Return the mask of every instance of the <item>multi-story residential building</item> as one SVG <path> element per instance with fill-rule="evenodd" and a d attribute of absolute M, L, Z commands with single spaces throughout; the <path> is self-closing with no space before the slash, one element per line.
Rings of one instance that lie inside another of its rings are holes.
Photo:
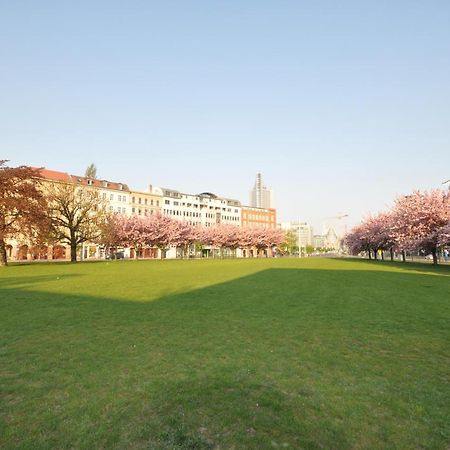
<path fill-rule="evenodd" d="M 163 201 L 163 198 L 160 191 L 152 186 L 150 186 L 148 192 L 142 192 L 131 190 L 129 194 L 130 199 L 131 215 L 146 216 L 153 215 L 160 212 Z"/>
<path fill-rule="evenodd" d="M 280 228 L 287 231 L 292 231 L 297 236 L 297 240 L 298 246 L 302 248 L 313 244 L 313 227 L 305 222 L 293 221 L 290 222 L 283 222 L 280 224 Z"/>
<path fill-rule="evenodd" d="M 39 169 L 39 173 L 41 178 L 41 186 L 44 192 L 48 192 L 52 186 L 60 184 L 78 186 L 81 188 L 91 188 L 98 191 L 98 195 L 107 210 L 120 214 L 129 215 L 131 211 L 129 203 L 129 189 L 126 184 L 104 180 L 94 179 L 88 177 L 73 175 L 64 172 L 45 169 Z M 13 240 L 8 243 L 8 256 L 13 260 L 56 259 L 70 259 L 70 254 L 68 247 L 64 244 L 58 243 L 54 245 L 36 247 Z M 96 257 L 100 256 L 99 246 L 87 244 L 83 248 L 81 255 L 83 258 Z"/>
<path fill-rule="evenodd" d="M 106 180 L 100 180 L 82 176 L 72 175 L 62 172 L 45 169 L 41 169 L 40 173 L 45 190 L 46 185 L 57 183 L 70 184 L 82 187 L 89 187 L 98 191 L 99 199 L 102 200 L 109 211 L 125 215 L 129 215 L 131 211 L 129 204 L 129 189 L 127 185 L 123 183 L 113 182 Z"/>
<path fill-rule="evenodd" d="M 268 189 L 263 183 L 262 176 L 259 172 L 256 176 L 255 184 L 253 188 L 250 192 L 250 206 L 259 208 L 263 208 L 267 209 L 273 207 L 273 199 L 272 190 Z"/>
<path fill-rule="evenodd" d="M 241 213 L 241 223 L 243 227 L 253 227 L 272 228 L 276 228 L 276 210 L 272 208 L 260 208 L 254 207 L 242 206 Z"/>
<path fill-rule="evenodd" d="M 105 180 L 97 180 L 84 177 L 76 177 L 72 176 L 77 185 L 86 186 L 90 186 L 98 190 L 100 199 L 104 202 L 109 211 L 123 215 L 129 216 L 131 212 L 129 201 L 129 195 L 130 195 L 128 186 L 124 184 Z"/>
<path fill-rule="evenodd" d="M 208 192 L 201 193 L 196 195 L 183 193 L 176 190 L 166 188 L 162 188 L 163 199 L 162 210 L 162 214 L 180 221 L 185 221 L 192 225 L 209 227 L 218 224 L 229 224 L 241 226 L 241 205 L 239 201 L 220 197 Z"/>

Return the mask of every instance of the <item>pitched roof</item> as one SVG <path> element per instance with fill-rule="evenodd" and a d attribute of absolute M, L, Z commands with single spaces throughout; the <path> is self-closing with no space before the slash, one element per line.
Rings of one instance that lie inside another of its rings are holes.
<path fill-rule="evenodd" d="M 106 180 L 102 180 L 81 176 L 73 175 L 63 172 L 51 170 L 44 168 L 36 168 L 39 172 L 42 178 L 50 180 L 68 183 L 93 186 L 99 188 L 105 188 L 114 190 L 129 191 L 128 185 L 124 184 L 126 183 L 113 182 Z"/>
<path fill-rule="evenodd" d="M 43 168 L 35 168 L 38 170 L 41 177 L 47 179 L 69 183 L 73 181 L 71 181 L 71 177 L 68 173 L 57 171 L 50 170 Z"/>

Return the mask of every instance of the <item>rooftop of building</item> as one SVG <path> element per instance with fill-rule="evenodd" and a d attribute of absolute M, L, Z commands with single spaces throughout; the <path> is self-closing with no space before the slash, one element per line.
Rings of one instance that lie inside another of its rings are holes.
<path fill-rule="evenodd" d="M 162 188 L 163 195 L 168 197 L 175 198 L 182 198 L 183 195 L 193 197 L 197 197 L 201 199 L 205 198 L 217 200 L 222 200 L 226 201 L 228 205 L 233 206 L 241 206 L 241 202 L 238 200 L 219 196 L 211 192 L 204 192 L 197 194 L 191 194 L 168 188 Z"/>
<path fill-rule="evenodd" d="M 52 170 L 44 168 L 36 168 L 39 172 L 40 176 L 45 179 L 61 182 L 82 185 L 91 186 L 99 188 L 105 188 L 113 190 L 129 191 L 128 185 L 124 183 L 108 181 L 109 180 L 96 179 L 88 177 L 69 174 L 65 172 L 57 171 Z"/>

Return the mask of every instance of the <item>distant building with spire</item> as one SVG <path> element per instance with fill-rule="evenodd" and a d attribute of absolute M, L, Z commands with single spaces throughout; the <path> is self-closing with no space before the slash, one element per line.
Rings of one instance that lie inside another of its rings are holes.
<path fill-rule="evenodd" d="M 273 198 L 272 191 L 265 186 L 264 186 L 261 173 L 257 173 L 255 183 L 253 188 L 250 192 L 250 204 L 252 207 L 263 208 L 273 208 Z"/>

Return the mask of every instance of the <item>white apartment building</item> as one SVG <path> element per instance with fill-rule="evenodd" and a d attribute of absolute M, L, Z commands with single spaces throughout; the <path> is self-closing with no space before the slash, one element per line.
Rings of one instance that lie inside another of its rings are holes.
<path fill-rule="evenodd" d="M 128 187 L 126 185 L 119 183 L 112 183 L 105 180 L 101 181 L 95 180 L 95 186 L 98 190 L 100 199 L 105 202 L 109 211 L 123 215 L 129 216 L 131 212 L 131 209 L 129 204 L 130 198 Z M 87 179 L 83 184 L 90 184 L 91 179 Z"/>
<path fill-rule="evenodd" d="M 161 188 L 162 200 L 161 211 L 163 215 L 182 221 L 185 221 L 192 225 L 196 225 L 208 227 L 218 224 L 228 224 L 237 226 L 241 226 L 241 203 L 237 200 L 222 198 L 208 192 L 204 192 L 196 195 L 183 193 L 172 189 L 165 188 Z"/>

